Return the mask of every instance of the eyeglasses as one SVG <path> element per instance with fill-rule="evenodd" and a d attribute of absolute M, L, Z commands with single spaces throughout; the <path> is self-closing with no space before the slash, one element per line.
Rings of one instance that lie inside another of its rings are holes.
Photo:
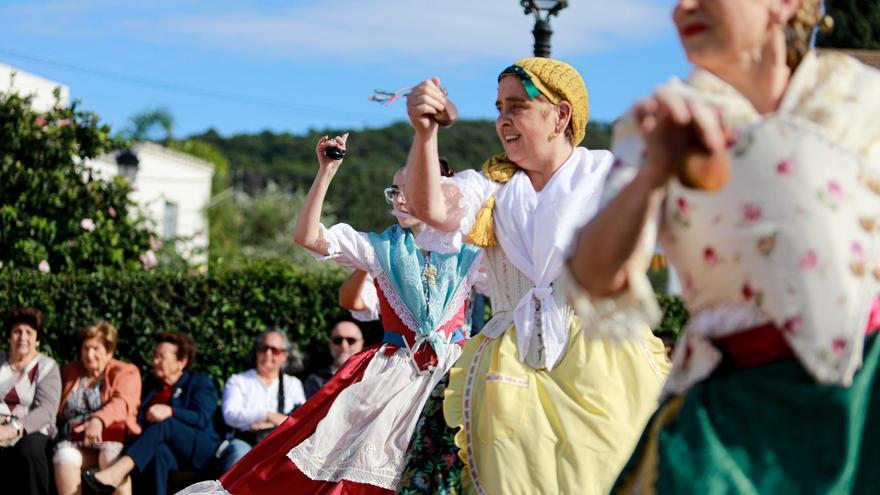
<path fill-rule="evenodd" d="M 273 355 L 278 356 L 283 354 L 287 351 L 285 349 L 263 344 L 258 347 L 257 350 L 260 353 L 271 352 Z"/>
<path fill-rule="evenodd" d="M 403 193 L 398 186 L 391 186 L 384 189 L 384 195 L 385 199 L 389 204 L 393 204 L 396 198 L 400 197 L 401 201 L 405 201 L 405 197 Z"/>
<path fill-rule="evenodd" d="M 331 342 L 335 345 L 341 345 L 344 340 L 350 346 L 355 344 L 361 340 L 354 337 L 336 337 L 331 337 Z"/>

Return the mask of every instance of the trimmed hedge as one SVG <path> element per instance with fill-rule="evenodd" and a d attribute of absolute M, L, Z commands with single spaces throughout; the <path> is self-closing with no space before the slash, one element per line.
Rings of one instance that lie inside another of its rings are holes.
<path fill-rule="evenodd" d="M 64 364 L 80 357 L 74 336 L 78 329 L 97 320 L 104 319 L 114 324 L 120 333 L 117 357 L 135 363 L 147 377 L 156 335 L 165 331 L 178 330 L 190 333 L 199 348 L 193 369 L 210 374 L 220 385 L 230 375 L 253 366 L 250 354 L 255 335 L 270 327 L 284 327 L 303 352 L 307 365 L 314 368 L 326 359 L 328 331 L 336 319 L 348 317 L 348 313 L 338 307 L 337 290 L 345 275 L 340 271 L 307 272 L 285 263 L 257 263 L 234 271 L 207 275 L 165 271 L 134 271 L 51 275 L 32 270 L 0 270 L 0 309 L 4 313 L 14 305 L 30 305 L 40 308 L 46 315 L 45 334 L 40 349 Z"/>
<path fill-rule="evenodd" d="M 88 274 L 47 274 L 32 270 L 0 270 L 0 312 L 17 305 L 33 305 L 46 313 L 45 335 L 40 349 L 63 364 L 79 358 L 74 336 L 77 330 L 102 318 L 114 324 L 120 333 L 117 357 L 135 363 L 147 377 L 156 335 L 169 330 L 184 330 L 195 339 L 199 351 L 193 370 L 208 373 L 220 385 L 232 374 L 252 367 L 250 352 L 254 336 L 269 327 L 283 327 L 304 353 L 307 370 L 326 364 L 328 331 L 336 319 L 349 318 L 348 312 L 338 307 L 337 290 L 346 274 L 340 270 L 306 271 L 287 263 L 275 261 L 255 263 L 236 270 L 208 274 L 173 272 L 167 270 L 108 272 Z M 665 313 L 664 320 L 654 333 L 667 340 L 674 340 L 687 318 L 687 313 L 678 297 L 659 294 L 658 299 Z M 368 341 L 380 334 L 377 324 L 364 328 Z"/>

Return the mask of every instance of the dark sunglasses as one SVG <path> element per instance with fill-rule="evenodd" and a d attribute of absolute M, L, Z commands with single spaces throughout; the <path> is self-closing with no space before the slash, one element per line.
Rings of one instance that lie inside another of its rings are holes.
<path fill-rule="evenodd" d="M 331 341 L 334 345 L 341 345 L 343 341 L 347 342 L 349 346 L 350 345 L 353 345 L 358 342 L 359 342 L 360 339 L 352 337 L 333 337 L 332 336 Z"/>
<path fill-rule="evenodd" d="M 260 353 L 271 352 L 273 355 L 278 356 L 283 354 L 287 351 L 284 349 L 264 344 L 259 346 L 257 350 Z"/>

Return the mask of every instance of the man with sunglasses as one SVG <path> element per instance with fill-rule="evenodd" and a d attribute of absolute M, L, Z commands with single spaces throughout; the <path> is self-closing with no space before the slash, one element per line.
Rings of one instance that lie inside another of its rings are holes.
<path fill-rule="evenodd" d="M 329 348 L 332 359 L 332 364 L 312 374 L 305 380 L 304 387 L 306 398 L 312 397 L 324 385 L 349 358 L 363 349 L 364 341 L 361 330 L 356 323 L 349 321 L 340 321 L 331 329 Z"/>
<path fill-rule="evenodd" d="M 287 419 L 289 414 L 306 400 L 302 384 L 299 379 L 288 373 L 297 372 L 301 369 L 301 358 L 282 330 L 274 329 L 262 332 L 254 342 L 255 368 L 234 375 L 227 380 L 221 405 L 224 421 L 234 431 L 226 446 L 221 448 L 219 455 L 223 472 L 227 471 L 257 443 L 273 429 Z"/>

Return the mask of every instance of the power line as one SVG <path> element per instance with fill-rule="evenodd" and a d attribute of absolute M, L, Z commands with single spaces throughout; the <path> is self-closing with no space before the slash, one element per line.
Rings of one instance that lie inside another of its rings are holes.
<path fill-rule="evenodd" d="M 349 109 L 344 109 L 284 101 L 218 90 L 205 89 L 186 85 L 119 72 L 78 65 L 25 53 L 0 48 L 0 54 L 37 63 L 74 71 L 136 85 L 225 101 L 234 101 L 277 108 L 281 107 L 301 111 L 331 112 L 336 115 L 346 114 L 360 118 L 373 117 L 379 117 L 383 114 L 353 111 Z"/>

